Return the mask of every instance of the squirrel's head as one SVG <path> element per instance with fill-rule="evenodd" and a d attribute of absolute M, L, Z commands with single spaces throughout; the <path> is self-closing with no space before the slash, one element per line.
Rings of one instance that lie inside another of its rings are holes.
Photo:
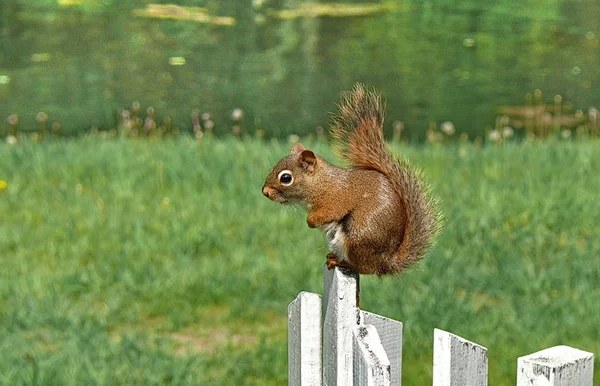
<path fill-rule="evenodd" d="M 302 144 L 298 143 L 292 147 L 291 154 L 278 162 L 266 178 L 262 191 L 265 196 L 273 201 L 284 204 L 299 204 L 308 205 L 307 198 L 312 185 L 311 182 L 319 166 L 320 159 L 310 150 L 305 149 Z"/>

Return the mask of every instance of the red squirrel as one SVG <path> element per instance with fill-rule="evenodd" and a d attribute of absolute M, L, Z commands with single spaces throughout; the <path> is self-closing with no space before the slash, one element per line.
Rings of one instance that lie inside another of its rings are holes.
<path fill-rule="evenodd" d="M 298 204 L 308 211 L 307 223 L 310 228 L 320 228 L 325 234 L 330 251 L 326 261 L 328 269 L 338 266 L 348 267 L 361 274 L 390 275 L 400 273 L 422 258 L 428 250 L 440 229 L 441 217 L 436 200 L 432 198 L 421 177 L 404 162 L 396 159 L 385 144 L 383 133 L 384 109 L 380 95 L 357 83 L 351 91 L 343 94 L 337 114 L 333 116 L 330 131 L 336 154 L 351 165 L 349 169 L 337 167 L 298 143 L 292 147 L 291 154 L 278 162 L 267 177 L 262 192 L 270 200 L 283 204 Z"/>

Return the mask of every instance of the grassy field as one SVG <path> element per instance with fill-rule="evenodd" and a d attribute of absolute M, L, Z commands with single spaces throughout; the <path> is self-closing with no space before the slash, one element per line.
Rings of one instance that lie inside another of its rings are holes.
<path fill-rule="evenodd" d="M 303 212 L 268 201 L 260 194 L 263 180 L 272 165 L 289 151 L 289 145 L 261 141 L 209 140 L 199 143 L 191 139 L 134 141 L 88 139 L 0 146 L 0 196 L 0 384 L 112 385 L 125 384 L 281 385 L 286 383 L 286 306 L 301 290 L 321 292 L 321 271 L 327 249 L 322 233 L 307 228 Z M 445 329 L 489 347 L 490 385 L 514 385 L 517 357 L 561 343 L 596 353 L 596 370 L 600 367 L 600 142 L 596 142 L 540 143 L 481 148 L 466 144 L 416 148 L 396 146 L 395 151 L 421 167 L 441 201 L 447 224 L 435 249 L 420 265 L 400 277 L 379 279 L 371 277 L 361 279 L 361 308 L 405 322 L 404 371 L 404 385 L 431 385 L 433 327 Z M 326 143 L 313 146 L 327 158 L 333 159 Z"/>

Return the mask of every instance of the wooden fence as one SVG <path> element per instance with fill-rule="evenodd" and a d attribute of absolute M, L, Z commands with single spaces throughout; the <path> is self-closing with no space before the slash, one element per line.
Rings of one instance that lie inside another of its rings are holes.
<path fill-rule="evenodd" d="M 361 310 L 356 306 L 358 295 L 358 275 L 348 269 L 336 268 L 330 271 L 324 268 L 324 289 L 323 300 L 318 293 L 301 292 L 288 308 L 288 366 L 289 385 L 298 386 L 350 386 L 401 385 L 402 323 Z M 566 346 L 558 346 L 518 358 L 517 386 L 592 386 L 594 355 L 590 353 Z M 435 329 L 434 334 L 433 386 L 484 386 L 488 384 L 488 359 L 487 348 L 445 331 Z"/>

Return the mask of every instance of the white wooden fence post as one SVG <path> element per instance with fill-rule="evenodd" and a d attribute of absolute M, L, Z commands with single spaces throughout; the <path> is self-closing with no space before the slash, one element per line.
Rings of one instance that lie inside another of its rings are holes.
<path fill-rule="evenodd" d="M 353 331 L 354 341 L 354 385 L 359 386 L 390 386 L 390 363 L 388 358 L 377 333 L 377 329 L 372 325 L 359 325 L 354 327 Z"/>
<path fill-rule="evenodd" d="M 323 385 L 328 386 L 352 386 L 353 376 L 353 328 L 360 323 L 360 315 L 356 306 L 358 286 L 358 274 L 348 269 L 336 267 L 331 270 L 324 267 L 323 328 Z"/>
<path fill-rule="evenodd" d="M 362 310 L 361 311 L 363 325 L 373 325 L 376 329 L 380 340 L 390 362 L 390 374 L 391 372 L 390 384 L 394 386 L 400 386 L 402 375 L 402 330 L 403 326 L 401 322 Z"/>
<path fill-rule="evenodd" d="M 517 386 L 593 386 L 593 376 L 594 354 L 566 346 L 556 346 L 525 356 L 518 358 Z"/>
<path fill-rule="evenodd" d="M 322 361 L 322 356 L 321 347 L 322 343 L 321 316 L 322 307 L 321 296 L 315 293 L 301 292 L 293 302 L 288 305 L 288 385 L 293 386 L 317 386 L 321 385 Z"/>
<path fill-rule="evenodd" d="M 401 385 L 402 333 L 402 323 L 379 315 L 360 310 L 357 305 L 359 286 L 359 276 L 354 271 L 339 267 L 329 270 L 324 267 L 324 299 L 315 293 L 301 292 L 288 308 L 288 376 L 290 386 L 397 386 Z M 566 346 L 557 346 L 518 358 L 517 386 L 593 386 L 594 354 Z M 443 330 L 434 329 L 433 386 L 488 386 L 488 356 L 486 348 Z"/>
<path fill-rule="evenodd" d="M 434 333 L 433 386 L 487 386 L 488 376 L 488 357 L 486 348 L 477 344 L 455 335 L 435 328 Z"/>

